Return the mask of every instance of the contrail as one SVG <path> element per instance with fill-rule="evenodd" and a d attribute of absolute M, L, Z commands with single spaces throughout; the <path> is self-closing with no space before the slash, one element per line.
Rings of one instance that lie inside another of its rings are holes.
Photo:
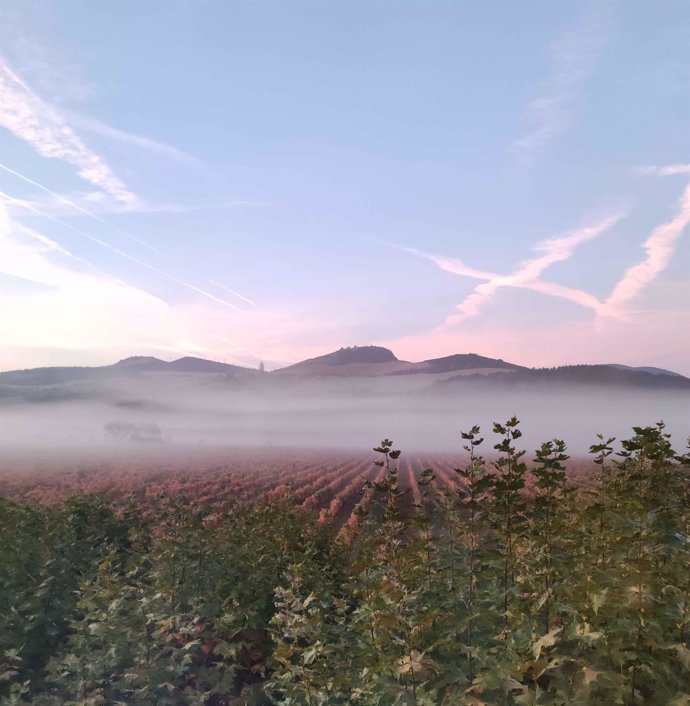
<path fill-rule="evenodd" d="M 609 314 L 623 307 L 656 279 L 669 265 L 673 257 L 682 234 L 690 225 L 690 182 L 688 182 L 680 198 L 679 209 L 671 220 L 657 226 L 643 244 L 645 255 L 643 260 L 628 268 L 605 302 L 605 313 Z M 690 173 L 690 165 L 672 165 L 671 167 L 663 168 L 657 172 L 662 175 L 685 174 Z"/>
<path fill-rule="evenodd" d="M 82 207 L 69 199 L 57 193 L 40 183 L 20 173 L 0 162 L 0 169 L 40 189 L 82 213 L 112 228 L 116 231 L 128 238 L 153 251 L 158 252 L 156 248 L 146 242 Z"/>
<path fill-rule="evenodd" d="M 0 190 L 0 196 L 11 203 L 15 203 L 29 209 L 38 215 L 48 219 L 64 227 L 69 229 L 132 262 L 151 271 L 155 272 L 173 282 L 199 294 L 215 302 L 239 312 L 243 311 L 239 307 L 204 290 L 194 285 L 184 281 L 164 271 L 157 267 L 139 259 L 102 240 L 71 225 L 32 206 L 10 196 Z"/>
<path fill-rule="evenodd" d="M 17 231 L 26 235 L 31 238 L 40 242 L 52 250 L 56 251 L 76 261 L 86 265 L 108 279 L 115 282 L 128 289 L 138 292 L 142 291 L 118 277 L 107 272 L 90 261 L 75 254 L 62 245 L 40 233 L 32 229 L 20 224 L 14 224 L 13 228 Z M 166 303 L 161 298 L 146 292 L 146 296 L 153 298 L 162 303 Z"/>
<path fill-rule="evenodd" d="M 624 213 L 617 213 L 601 220 L 594 225 L 581 228 L 565 236 L 549 239 L 536 244 L 535 249 L 540 255 L 521 262 L 513 272 L 504 275 L 483 271 L 467 266 L 461 260 L 433 255 L 412 248 L 393 246 L 421 257 L 430 260 L 443 270 L 462 276 L 482 280 L 457 308 L 460 313 L 451 316 L 450 320 L 457 323 L 465 318 L 478 315 L 483 305 L 502 287 L 522 288 L 565 299 L 592 309 L 599 315 L 605 306 L 597 298 L 587 292 L 540 280 L 541 274 L 555 263 L 569 259 L 579 245 L 595 238 L 624 218 Z"/>
<path fill-rule="evenodd" d="M 468 266 L 458 259 L 432 255 L 414 248 L 392 244 L 388 244 L 393 248 L 430 260 L 442 269 L 457 275 L 474 279 L 487 280 L 491 280 L 501 277 L 499 274 L 476 269 Z"/>
<path fill-rule="evenodd" d="M 214 280 L 210 280 L 211 283 L 224 290 L 232 294 L 242 300 L 251 305 L 256 306 L 256 302 L 255 302 L 239 293 L 218 282 Z"/>

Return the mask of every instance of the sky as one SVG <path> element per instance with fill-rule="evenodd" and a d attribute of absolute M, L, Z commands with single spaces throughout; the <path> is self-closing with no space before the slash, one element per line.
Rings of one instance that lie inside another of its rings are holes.
<path fill-rule="evenodd" d="M 151 355 L 170 360 L 186 354 L 269 369 L 349 345 L 383 344 L 408 361 L 471 352 L 532 366 L 606 362 L 661 366 L 690 375 L 690 12 L 686 2 L 509 2 L 305 1 L 3 0 L 0 17 L 0 370 L 53 365 L 100 365 L 131 355 Z"/>

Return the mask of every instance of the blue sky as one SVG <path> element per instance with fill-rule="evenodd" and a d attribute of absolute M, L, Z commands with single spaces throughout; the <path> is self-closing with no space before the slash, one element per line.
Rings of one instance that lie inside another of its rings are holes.
<path fill-rule="evenodd" d="M 196 355 L 253 365 L 289 362 L 351 344 L 383 343 L 408 360 L 471 351 L 536 366 L 591 361 L 662 365 L 690 374 L 690 185 L 690 12 L 686 3 L 421 2 L 90 2 L 5 2 L 0 10 L 0 319 L 3 334 L 0 369 L 56 364 L 99 364 L 132 354 Z"/>

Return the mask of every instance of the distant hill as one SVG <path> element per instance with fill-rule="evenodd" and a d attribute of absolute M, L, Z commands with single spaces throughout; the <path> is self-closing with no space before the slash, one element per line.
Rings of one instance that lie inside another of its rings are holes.
<path fill-rule="evenodd" d="M 12 371 L 0 373 L 0 385 L 29 386 L 59 385 L 72 382 L 108 380 L 145 374 L 164 373 L 220 373 L 233 376 L 261 374 L 256 370 L 230 364 L 191 357 L 185 357 L 169 362 L 150 356 L 131 356 L 111 365 L 88 367 L 49 367 Z"/>
<path fill-rule="evenodd" d="M 148 390 L 155 396 L 166 396 L 176 380 L 187 389 L 201 383 L 207 391 L 214 390 L 226 395 L 230 385 L 239 386 L 248 394 L 295 387 L 295 394 L 309 394 L 312 390 L 328 395 L 330 390 L 357 390 L 373 395 L 424 390 L 449 393 L 466 386 L 490 386 L 495 389 L 565 386 L 625 387 L 633 389 L 690 390 L 690 379 L 676 373 L 656 367 L 633 367 L 619 364 L 575 365 L 544 369 L 532 369 L 472 353 L 458 354 L 416 362 L 399 360 L 391 350 L 378 346 L 355 346 L 337 350 L 269 373 L 236 365 L 190 356 L 168 362 L 152 356 L 131 356 L 111 365 L 91 367 L 48 367 L 0 373 L 0 399 L 8 401 L 44 401 L 82 398 L 103 395 L 105 390 L 132 388 L 125 386 L 118 388 L 119 381 L 146 381 Z M 368 382 L 366 378 L 377 378 L 376 385 Z"/>
<path fill-rule="evenodd" d="M 516 370 L 525 369 L 520 366 L 506 362 L 501 359 L 493 359 L 472 353 L 468 354 L 456 354 L 439 358 L 426 360 L 419 363 L 410 364 L 410 367 L 393 374 L 412 374 L 419 373 L 434 374 L 473 370 L 481 371 Z"/>
<path fill-rule="evenodd" d="M 356 346 L 340 349 L 331 353 L 302 361 L 296 364 L 274 371 L 272 375 L 295 375 L 302 376 L 317 375 L 358 376 L 381 375 L 405 369 L 413 364 L 401 361 L 387 348 L 376 346 Z"/>
<path fill-rule="evenodd" d="M 92 369 L 96 370 L 117 369 L 115 370 L 139 371 L 143 372 L 165 370 L 170 364 L 170 363 L 151 356 L 133 356 L 121 360 L 110 366 L 102 366 Z"/>
<path fill-rule="evenodd" d="M 101 368 L 87 367 L 46 367 L 31 369 L 12 371 L 0 373 L 0 385 L 26 386 L 57 385 L 72 382 L 93 380 L 97 378 L 112 377 L 117 375 L 117 371 L 111 372 L 113 365 Z"/>
<path fill-rule="evenodd" d="M 676 377 L 684 377 L 677 373 L 661 368 L 648 366 L 636 367 L 618 364 L 609 364 L 610 367 L 614 367 L 619 369 L 649 373 L 653 375 L 662 375 Z"/>
<path fill-rule="evenodd" d="M 356 346 L 343 348 L 328 354 L 305 360 L 290 366 L 280 369 L 279 372 L 291 371 L 297 369 L 304 369 L 313 367 L 350 365 L 357 364 L 373 364 L 398 362 L 397 357 L 388 348 L 373 346 Z"/>
<path fill-rule="evenodd" d="M 483 373 L 522 369 L 521 367 L 501 360 L 489 358 L 472 353 L 452 355 L 420 362 L 412 362 L 400 360 L 389 349 L 376 346 L 358 346 L 342 349 L 277 370 L 274 374 L 333 376 L 354 376 L 407 375 L 424 374 L 431 375 L 473 370 Z"/>
<path fill-rule="evenodd" d="M 574 365 L 540 369 L 523 368 L 509 374 L 498 376 L 455 376 L 435 384 L 433 388 L 449 390 L 465 386 L 517 387 L 518 386 L 534 388 L 548 386 L 569 386 L 624 387 L 632 389 L 645 389 L 690 390 L 690 379 L 667 370 L 663 373 L 649 372 L 645 369 L 609 364 L 602 365 Z"/>
<path fill-rule="evenodd" d="M 247 374 L 252 375 L 259 371 L 245 367 L 208 360 L 196 357 L 184 357 L 171 362 L 167 366 L 166 371 L 184 372 L 193 373 L 211 373 L 238 374 L 243 375 Z"/>

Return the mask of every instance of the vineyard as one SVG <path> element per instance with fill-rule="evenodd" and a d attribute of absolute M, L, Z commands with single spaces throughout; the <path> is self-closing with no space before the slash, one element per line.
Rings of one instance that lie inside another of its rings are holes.
<path fill-rule="evenodd" d="M 60 504 L 76 495 L 104 495 L 116 505 L 123 507 L 134 501 L 143 513 L 155 513 L 164 498 L 184 498 L 188 506 L 217 513 L 226 512 L 240 501 L 255 501 L 288 495 L 297 506 L 316 511 L 338 525 L 344 524 L 360 499 L 364 483 L 382 477 L 372 452 L 354 452 L 350 450 L 239 448 L 202 449 L 182 447 L 173 451 L 156 449 L 110 455 L 106 460 L 101 453 L 67 455 L 5 456 L 0 462 L 0 496 L 15 501 L 28 501 L 47 506 Z M 423 469 L 433 467 L 436 476 L 429 491 L 442 495 L 459 487 L 460 479 L 455 470 L 464 458 L 461 453 L 405 454 L 400 458 L 398 480 L 401 489 L 411 489 L 400 501 L 410 512 L 420 500 L 418 486 Z M 584 485 L 596 469 L 592 459 L 569 460 L 567 477 L 575 485 Z"/>
<path fill-rule="evenodd" d="M 281 705 L 394 704 L 492 706 L 531 705 L 690 704 L 690 456 L 673 445 L 662 424 L 635 428 L 628 440 L 595 439 L 590 459 L 570 460 L 565 443 L 554 439 L 529 452 L 521 448 L 519 422 L 514 418 L 483 433 L 476 426 L 461 435 L 458 454 L 405 454 L 387 440 L 369 452 L 286 449 L 176 449 L 95 457 L 5 457 L 0 463 L 0 704 L 136 704 Z"/>

